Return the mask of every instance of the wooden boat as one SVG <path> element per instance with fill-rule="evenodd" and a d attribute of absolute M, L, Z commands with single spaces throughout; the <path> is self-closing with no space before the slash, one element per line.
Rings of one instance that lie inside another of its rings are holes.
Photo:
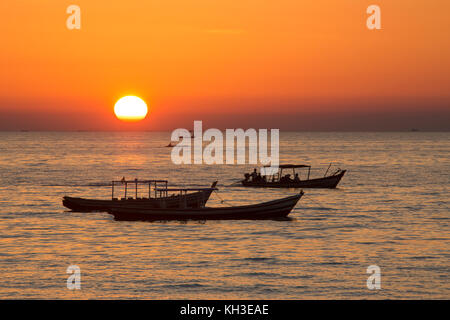
<path fill-rule="evenodd" d="M 195 192 L 183 195 L 169 195 L 167 191 L 161 191 L 164 189 L 158 189 L 158 184 L 166 185 L 165 190 L 167 190 L 167 180 L 134 180 L 128 181 L 123 180 L 119 181 L 112 181 L 112 196 L 111 200 L 104 200 L 88 199 L 65 196 L 63 198 L 63 205 L 73 211 L 84 212 L 101 211 L 106 212 L 112 207 L 121 207 L 125 208 L 131 206 L 137 208 L 179 207 L 180 202 L 186 202 L 189 207 L 203 207 L 209 198 L 211 194 L 216 188 L 217 180 L 212 184 L 210 188 L 204 188 L 200 189 Z M 114 186 L 120 183 L 125 185 L 125 196 L 120 199 L 114 197 Z M 138 184 L 148 184 L 148 197 L 138 198 Z M 127 188 L 130 183 L 135 185 L 135 197 L 127 197 Z M 152 191 L 154 191 L 154 196 L 152 196 Z"/>
<path fill-rule="evenodd" d="M 295 195 L 280 199 L 270 201 L 258 204 L 241 206 L 225 207 L 177 208 L 129 208 L 112 207 L 108 212 L 114 216 L 115 220 L 121 220 L 132 221 L 137 220 L 141 221 L 192 220 L 231 220 L 242 219 L 251 220 L 270 219 L 286 217 L 292 210 L 303 195 L 303 191 Z"/>
<path fill-rule="evenodd" d="M 310 176 L 310 172 L 311 166 L 307 165 L 293 165 L 290 164 L 286 165 L 280 165 L 278 171 L 269 175 L 262 176 L 254 171 L 254 174 L 245 174 L 245 179 L 241 181 L 244 187 L 261 187 L 284 188 L 336 188 L 336 187 L 346 172 L 346 170 L 337 169 L 335 172 L 327 176 L 331 163 L 330 165 L 325 173 L 324 177 L 311 179 Z M 307 168 L 308 171 L 306 179 L 302 180 L 300 176 L 294 170 L 300 168 Z M 289 174 L 283 177 L 283 170 L 292 168 L 294 179 L 291 179 Z"/>

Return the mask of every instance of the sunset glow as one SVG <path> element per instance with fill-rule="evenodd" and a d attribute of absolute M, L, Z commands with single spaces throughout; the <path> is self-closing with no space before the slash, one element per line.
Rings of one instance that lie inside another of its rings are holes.
<path fill-rule="evenodd" d="M 118 100 L 114 107 L 114 111 L 117 118 L 121 120 L 128 121 L 138 121 L 143 120 L 146 116 L 148 111 L 146 103 L 140 98 L 135 96 L 127 96 Z"/>
<path fill-rule="evenodd" d="M 283 0 L 230 2 L 224 0 L 212 1 L 147 1 L 133 0 L 116 2 L 79 0 L 75 2 L 81 11 L 81 28 L 69 30 L 66 25 L 68 4 L 56 0 L 42 1 L 4 1 L 0 3 L 0 29 L 5 30 L 0 57 L 0 129 L 5 130 L 163 130 L 189 126 L 194 120 L 204 120 L 208 126 L 223 127 L 269 126 L 287 130 L 402 130 L 414 127 L 430 130 L 442 130 L 448 127 L 450 95 L 450 49 L 448 21 L 449 1 L 400 0 L 394 1 L 380 0 L 375 3 L 381 8 L 381 30 L 369 30 L 366 25 L 370 1 L 330 0 L 305 1 Z M 152 98 L 151 116 L 134 123 L 119 123 L 111 110 L 118 98 L 131 94 Z"/>

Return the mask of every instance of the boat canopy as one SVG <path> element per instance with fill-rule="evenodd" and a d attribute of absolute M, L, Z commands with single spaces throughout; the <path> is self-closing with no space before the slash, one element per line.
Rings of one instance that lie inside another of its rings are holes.
<path fill-rule="evenodd" d="M 181 196 L 182 194 L 187 195 L 187 192 L 192 191 L 213 191 L 218 190 L 218 189 L 214 187 L 206 188 L 170 188 L 164 187 L 166 188 L 156 188 L 154 189 L 155 193 L 159 192 L 160 197 L 169 195 L 168 194 L 168 192 L 179 192 Z"/>
<path fill-rule="evenodd" d="M 279 165 L 278 168 L 282 169 L 286 169 L 303 168 L 309 168 L 312 166 L 308 165 L 299 165 L 288 164 L 284 165 Z M 263 166 L 266 167 L 271 167 L 271 165 L 265 165 L 267 166 Z"/>
<path fill-rule="evenodd" d="M 169 181 L 165 180 L 140 180 L 136 179 L 132 180 L 127 180 L 124 179 L 120 180 L 115 180 L 111 182 L 115 184 L 117 183 L 118 184 L 122 183 L 123 184 L 128 183 L 126 184 L 131 183 L 135 184 L 136 183 L 141 184 L 158 183 L 165 183 Z"/>
<path fill-rule="evenodd" d="M 168 180 L 140 180 L 136 179 L 132 180 L 127 180 L 124 178 L 121 180 L 113 180 L 111 184 L 112 189 L 111 192 L 111 197 L 113 201 L 114 199 L 114 187 L 117 185 L 123 184 L 125 186 L 124 191 L 124 199 L 127 199 L 128 184 L 134 184 L 135 186 L 135 197 L 137 200 L 138 196 L 138 185 L 143 184 L 148 185 L 148 198 L 151 198 L 151 189 L 152 185 L 155 193 L 155 198 L 157 197 L 157 193 L 156 189 L 158 188 L 158 185 L 164 185 L 166 189 L 168 185 Z M 161 191 L 160 194 L 162 194 Z"/>
<path fill-rule="evenodd" d="M 280 165 L 279 167 L 283 169 L 298 168 L 309 168 L 312 166 L 308 165 L 296 165 L 288 164 L 286 165 Z"/>
<path fill-rule="evenodd" d="M 218 190 L 217 188 L 213 187 L 209 188 L 157 188 L 154 190 L 159 191 L 203 191 Z"/>
<path fill-rule="evenodd" d="M 308 180 L 310 176 L 311 166 L 309 165 L 301 165 L 287 164 L 283 164 L 285 165 L 280 165 L 277 167 L 272 167 L 271 165 L 267 165 L 263 167 L 265 171 L 265 175 L 268 176 L 277 176 L 279 180 L 280 179 L 284 169 L 292 169 L 293 171 L 294 176 L 295 174 L 295 169 L 302 168 L 307 168 L 308 170 L 307 178 Z M 269 170 L 267 170 L 267 172 L 265 168 L 269 168 Z"/>

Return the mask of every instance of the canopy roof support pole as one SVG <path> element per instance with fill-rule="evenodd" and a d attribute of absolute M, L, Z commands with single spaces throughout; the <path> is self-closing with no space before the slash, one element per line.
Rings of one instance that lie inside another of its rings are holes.
<path fill-rule="evenodd" d="M 114 181 L 112 181 L 112 199 L 114 199 Z"/>
<path fill-rule="evenodd" d="M 310 178 L 310 173 L 311 167 L 308 167 L 308 175 L 307 180 L 311 179 Z"/>
<path fill-rule="evenodd" d="M 205 205 L 205 193 L 203 190 L 201 193 L 201 204 L 200 202 L 199 207 L 204 207 Z"/>

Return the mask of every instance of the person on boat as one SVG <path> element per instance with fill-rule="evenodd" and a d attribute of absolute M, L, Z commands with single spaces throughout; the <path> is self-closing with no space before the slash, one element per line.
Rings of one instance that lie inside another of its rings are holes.
<path fill-rule="evenodd" d="M 283 182 L 290 183 L 288 182 L 293 182 L 293 181 L 290 177 L 291 175 L 290 174 L 286 174 L 285 178 L 284 176 L 283 178 Z"/>
<path fill-rule="evenodd" d="M 244 175 L 246 183 L 250 178 L 250 174 L 249 173 L 245 173 Z"/>
<path fill-rule="evenodd" d="M 251 175 L 252 179 L 252 181 L 256 181 L 257 180 L 257 176 L 258 176 L 256 168 L 255 168 Z"/>
<path fill-rule="evenodd" d="M 294 178 L 294 182 L 299 182 L 300 180 L 298 173 L 296 173 Z"/>

